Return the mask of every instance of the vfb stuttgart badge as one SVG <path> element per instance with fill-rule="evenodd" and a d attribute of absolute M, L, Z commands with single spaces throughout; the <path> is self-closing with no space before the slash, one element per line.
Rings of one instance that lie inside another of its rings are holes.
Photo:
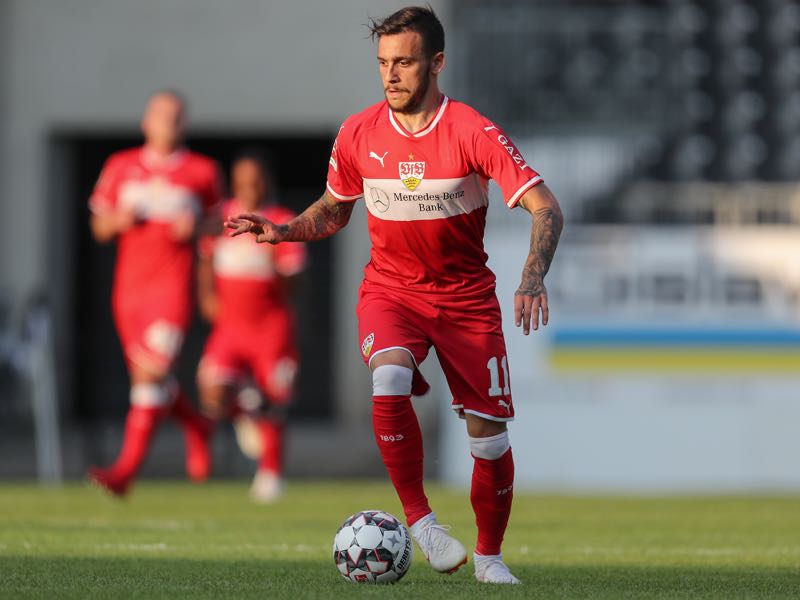
<path fill-rule="evenodd" d="M 425 161 L 413 161 L 413 154 L 408 156 L 411 161 L 407 162 L 399 162 L 399 174 L 402 182 L 408 190 L 413 191 L 419 186 L 424 177 L 425 169 Z"/>
<path fill-rule="evenodd" d="M 375 337 L 373 332 L 366 336 L 362 343 L 361 348 L 362 353 L 365 357 L 369 357 L 373 347 Z"/>

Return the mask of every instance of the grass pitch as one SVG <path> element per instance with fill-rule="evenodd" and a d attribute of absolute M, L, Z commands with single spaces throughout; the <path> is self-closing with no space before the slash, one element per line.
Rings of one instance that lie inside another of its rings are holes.
<path fill-rule="evenodd" d="M 800 498 L 692 498 L 646 499 L 516 495 L 514 511 L 504 550 L 506 559 L 523 586 L 482 586 L 473 580 L 471 563 L 451 577 L 434 573 L 416 550 L 414 563 L 405 578 L 394 586 L 357 586 L 341 580 L 331 558 L 331 541 L 340 521 L 358 509 L 378 508 L 402 515 L 388 483 L 292 483 L 284 500 L 273 506 L 258 506 L 247 502 L 247 482 L 216 483 L 200 486 L 181 483 L 142 482 L 125 502 L 114 500 L 87 486 L 73 485 L 60 490 L 44 490 L 31 485 L 0 485 L 0 598 L 192 598 L 302 599 L 307 598 L 450 598 L 800 598 Z M 474 542 L 475 532 L 467 493 L 431 487 L 431 500 L 439 516 L 468 547 Z"/>

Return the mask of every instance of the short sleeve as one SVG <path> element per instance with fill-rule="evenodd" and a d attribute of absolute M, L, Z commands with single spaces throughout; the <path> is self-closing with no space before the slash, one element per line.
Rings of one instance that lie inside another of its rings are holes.
<path fill-rule="evenodd" d="M 119 160 L 112 155 L 104 164 L 89 200 L 89 207 L 91 211 L 95 213 L 112 210 L 116 207 L 121 177 L 121 169 Z"/>
<path fill-rule="evenodd" d="M 332 149 L 329 164 L 327 180 L 327 190 L 336 199 L 342 201 L 353 201 L 363 196 L 363 181 L 356 168 L 352 159 L 353 151 L 352 133 L 346 121 L 340 129 Z"/>
<path fill-rule="evenodd" d="M 477 172 L 488 179 L 493 179 L 500 187 L 507 205 L 513 208 L 524 193 L 542 181 L 541 177 L 526 161 L 513 143 L 501 129 L 487 120 L 484 120 L 481 128 L 475 130 L 473 141 L 473 162 Z"/>

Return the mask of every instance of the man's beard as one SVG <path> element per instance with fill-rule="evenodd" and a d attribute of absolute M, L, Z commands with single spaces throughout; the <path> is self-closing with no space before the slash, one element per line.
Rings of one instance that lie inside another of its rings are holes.
<path fill-rule="evenodd" d="M 390 101 L 390 106 L 395 113 L 406 114 L 412 114 L 418 111 L 430 87 L 431 78 L 430 75 L 430 67 L 428 67 L 420 85 L 416 92 L 408 98 L 405 102 L 398 106 L 392 106 Z"/>

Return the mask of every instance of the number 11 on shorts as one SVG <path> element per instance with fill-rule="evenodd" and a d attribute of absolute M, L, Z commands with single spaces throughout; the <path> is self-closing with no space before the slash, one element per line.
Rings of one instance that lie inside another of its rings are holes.
<path fill-rule="evenodd" d="M 503 372 L 503 387 L 501 388 L 500 376 L 498 366 L 498 357 L 491 357 L 487 364 L 490 375 L 490 386 L 488 392 L 489 397 L 506 396 L 510 394 L 510 387 L 507 360 L 505 355 L 500 358 L 499 362 Z"/>

